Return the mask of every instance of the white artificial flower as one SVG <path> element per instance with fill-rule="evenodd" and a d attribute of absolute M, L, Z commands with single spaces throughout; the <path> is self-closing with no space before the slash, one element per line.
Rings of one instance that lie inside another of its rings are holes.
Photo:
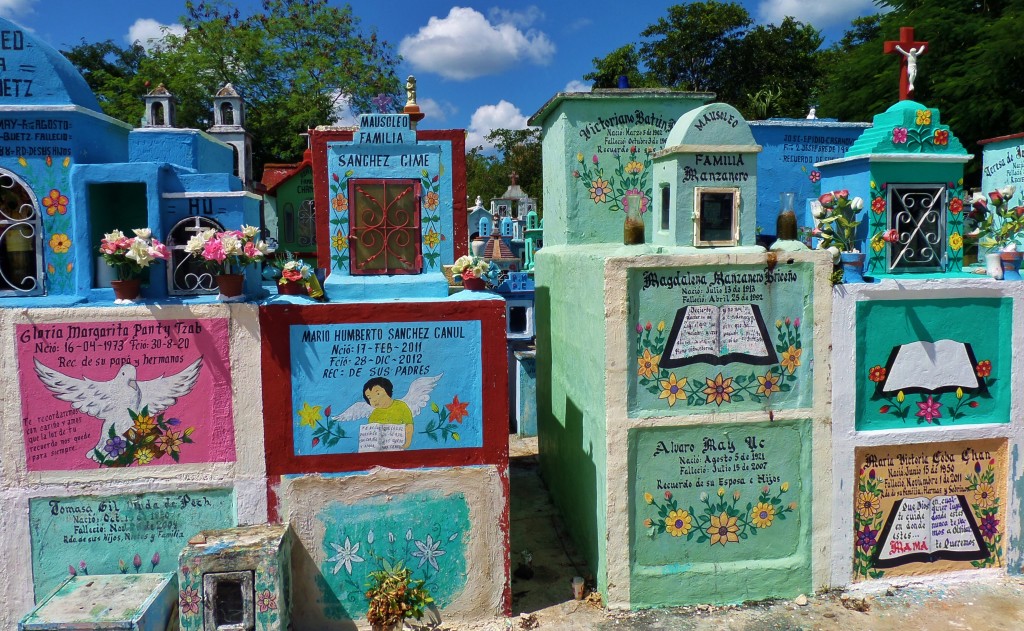
<path fill-rule="evenodd" d="M 207 241 L 215 237 L 217 233 L 215 229 L 209 229 L 200 233 L 204 241 Z"/>
<path fill-rule="evenodd" d="M 229 256 L 242 254 L 242 241 L 235 236 L 230 234 L 223 234 L 220 240 L 225 254 Z"/>
<path fill-rule="evenodd" d="M 264 240 L 260 240 L 255 243 L 255 247 L 262 255 L 266 255 L 269 251 L 269 245 Z"/>
<path fill-rule="evenodd" d="M 1008 202 L 1014 195 L 1016 191 L 1016 187 L 1013 185 L 1007 185 L 1000 189 L 999 191 L 1004 200 Z"/>
<path fill-rule="evenodd" d="M 851 203 L 852 208 L 856 211 L 862 210 L 864 206 L 864 200 L 858 196 L 853 199 Z"/>
<path fill-rule="evenodd" d="M 819 201 L 816 200 L 811 202 L 811 212 L 813 217 L 817 219 L 823 218 L 827 213 L 824 207 Z"/>
<path fill-rule="evenodd" d="M 202 234 L 195 234 L 189 239 L 184 248 L 186 252 L 195 255 L 199 255 L 202 251 L 207 241 Z"/>
<path fill-rule="evenodd" d="M 988 205 L 988 197 L 984 194 L 980 192 L 977 192 L 973 194 L 971 205 L 975 204 Z"/>
<path fill-rule="evenodd" d="M 148 228 L 143 228 L 139 229 L 133 229 L 134 234 L 138 237 L 142 239 L 147 240 L 151 238 L 152 234 L 151 230 Z"/>
<path fill-rule="evenodd" d="M 149 251 L 148 245 L 142 238 L 135 238 L 132 242 L 125 256 L 129 259 L 134 260 L 141 267 L 147 267 L 153 259 Z"/>
<path fill-rule="evenodd" d="M 243 224 L 241 228 L 241 232 L 246 238 L 251 239 L 257 235 L 258 231 L 258 227 Z"/>
<path fill-rule="evenodd" d="M 117 229 L 114 229 L 113 231 L 104 235 L 104 239 L 108 241 L 113 242 L 124 238 L 125 237 L 124 233 Z"/>

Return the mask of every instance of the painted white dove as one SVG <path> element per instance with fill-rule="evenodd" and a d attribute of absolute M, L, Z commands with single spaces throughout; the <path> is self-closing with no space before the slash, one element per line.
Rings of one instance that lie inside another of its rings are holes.
<path fill-rule="evenodd" d="M 59 399 L 71 403 L 73 408 L 104 421 L 96 449 L 101 452 L 109 436 L 109 427 L 113 424 L 116 435 L 120 436 L 134 424 L 127 411 L 139 412 L 146 406 L 150 414 L 158 414 L 174 404 L 177 399 L 188 394 L 198 381 L 202 363 L 201 357 L 178 373 L 170 376 L 161 376 L 145 381 L 136 380 L 136 368 L 131 364 L 124 364 L 116 375 L 109 381 L 95 381 L 86 377 L 73 378 L 56 371 L 35 360 L 35 371 L 44 385 Z M 96 460 L 91 449 L 88 456 Z"/>

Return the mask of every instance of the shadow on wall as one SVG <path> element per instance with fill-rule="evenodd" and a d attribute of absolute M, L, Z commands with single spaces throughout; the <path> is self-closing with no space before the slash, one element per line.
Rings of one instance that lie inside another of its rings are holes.
<path fill-rule="evenodd" d="M 345 606 L 337 599 L 320 570 L 299 539 L 295 536 L 291 553 L 293 580 L 293 620 L 295 629 L 316 629 L 320 631 L 356 631 L 358 627 Z"/>

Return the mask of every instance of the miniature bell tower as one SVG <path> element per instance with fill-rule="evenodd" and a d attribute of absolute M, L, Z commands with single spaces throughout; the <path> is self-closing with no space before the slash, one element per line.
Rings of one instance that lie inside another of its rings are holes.
<path fill-rule="evenodd" d="M 145 108 L 145 118 L 144 127 L 163 127 L 167 128 L 175 126 L 175 107 L 176 99 L 172 93 L 161 83 L 153 90 L 144 96 Z"/>
<path fill-rule="evenodd" d="M 250 189 L 252 184 L 252 137 L 244 128 L 244 101 L 231 83 L 227 83 L 213 96 L 214 116 L 214 126 L 206 130 L 214 137 L 232 147 L 235 155 L 235 173 L 242 181 L 245 188 Z"/>

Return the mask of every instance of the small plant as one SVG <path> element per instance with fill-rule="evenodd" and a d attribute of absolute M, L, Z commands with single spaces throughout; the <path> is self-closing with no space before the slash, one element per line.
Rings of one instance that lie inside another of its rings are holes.
<path fill-rule="evenodd" d="M 147 267 L 155 260 L 168 260 L 170 255 L 166 246 L 151 235 L 151 230 L 147 228 L 133 229 L 134 237 L 128 237 L 119 230 L 114 230 L 110 233 L 105 234 L 101 241 L 99 250 L 107 264 L 114 268 L 118 280 L 128 280 L 140 278 Z"/>
<path fill-rule="evenodd" d="M 185 251 L 201 259 L 215 273 L 220 274 L 241 273 L 244 267 L 262 260 L 269 250 L 267 243 L 256 238 L 259 231 L 258 227 L 243 225 L 240 230 L 231 230 L 219 232 L 212 229 L 193 235 L 186 244 Z"/>
<path fill-rule="evenodd" d="M 386 561 L 382 561 L 382 569 L 369 573 L 370 581 L 365 595 L 369 602 L 367 619 L 374 631 L 383 631 L 395 628 L 408 618 L 422 619 L 425 608 L 435 601 L 424 587 L 425 580 L 411 580 L 412 571 L 401 562 L 392 565 Z"/>
<path fill-rule="evenodd" d="M 496 286 L 499 282 L 500 269 L 492 262 L 476 256 L 464 255 L 455 261 L 452 267 L 453 276 L 454 280 L 461 283 L 465 278 L 478 278 L 485 281 L 489 285 Z"/>

